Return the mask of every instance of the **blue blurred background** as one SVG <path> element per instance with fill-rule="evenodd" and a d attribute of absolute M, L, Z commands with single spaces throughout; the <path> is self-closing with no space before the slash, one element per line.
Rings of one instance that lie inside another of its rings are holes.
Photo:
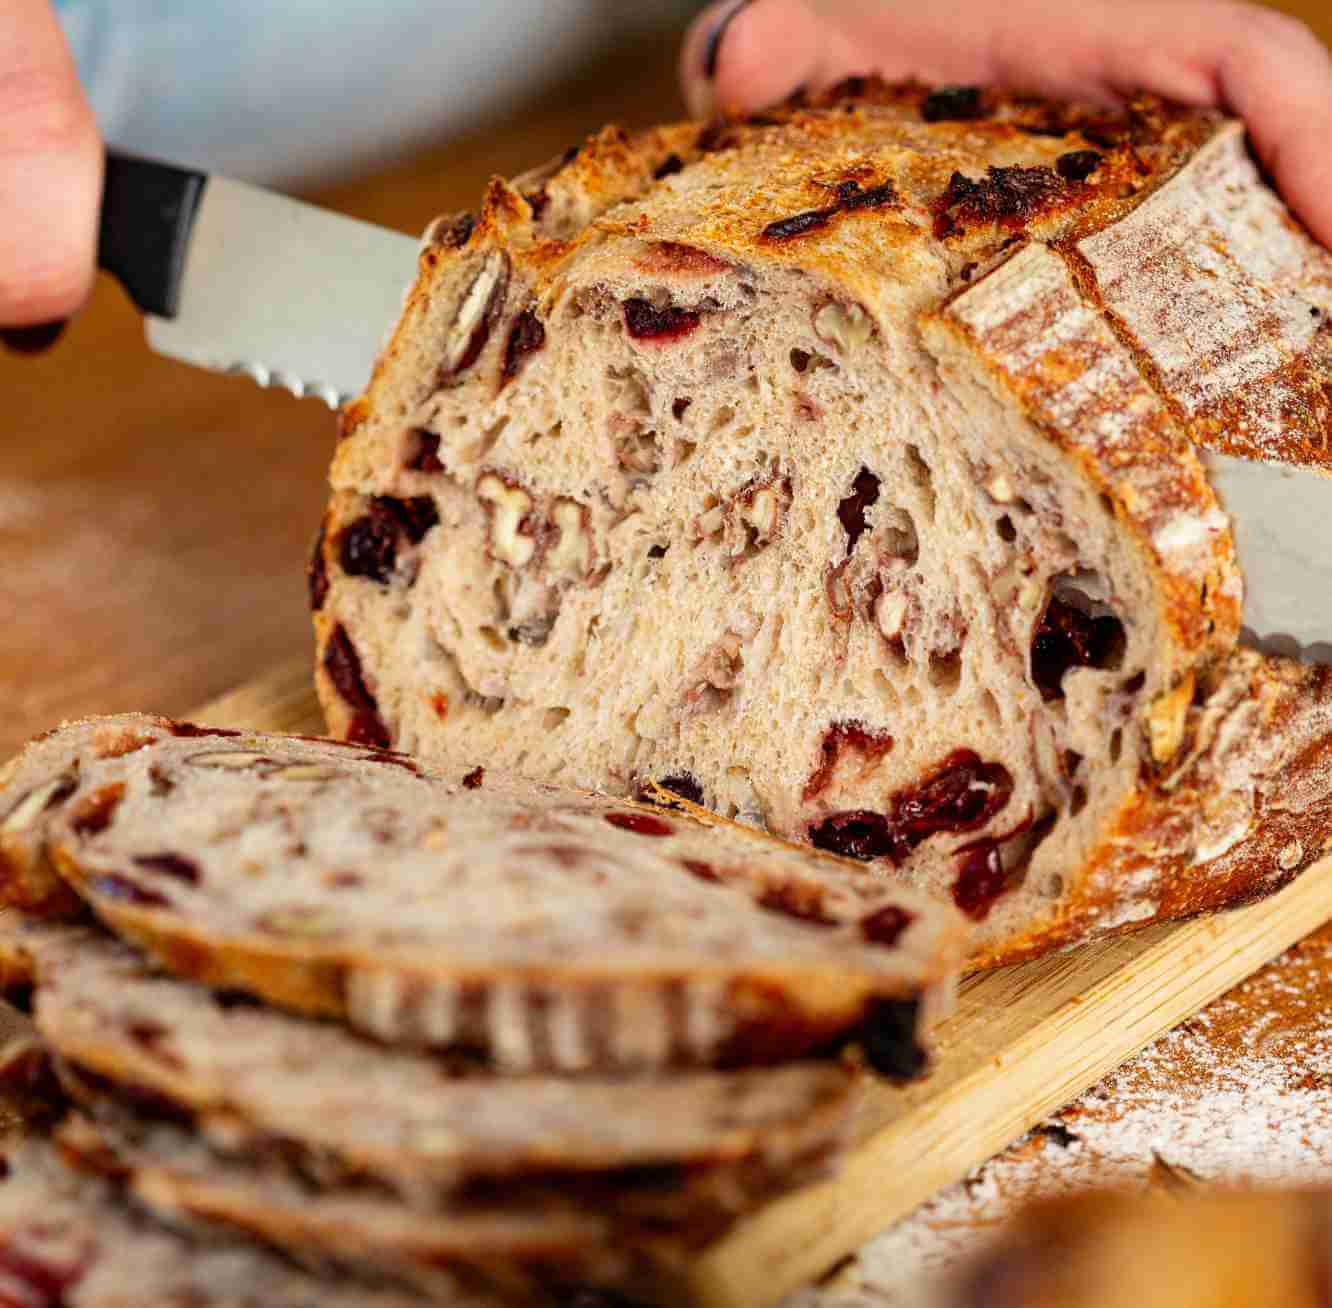
<path fill-rule="evenodd" d="M 522 98 L 560 80 L 600 51 L 679 26 L 700 0 L 302 0 L 57 0 L 57 6 L 106 139 L 121 147 L 258 181 L 306 187 L 350 176 L 501 116 Z"/>

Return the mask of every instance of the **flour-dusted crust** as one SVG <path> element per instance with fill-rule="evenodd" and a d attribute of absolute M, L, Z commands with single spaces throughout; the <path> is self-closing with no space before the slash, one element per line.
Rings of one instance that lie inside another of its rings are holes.
<path fill-rule="evenodd" d="M 951 912 L 889 881 L 866 878 L 859 866 L 719 823 L 710 827 L 659 808 L 525 782 L 506 782 L 479 769 L 449 781 L 402 757 L 337 743 L 263 734 L 216 733 L 159 719 L 129 716 L 73 724 L 37 743 L 15 768 L 0 804 L 10 815 L 10 842 L 45 854 L 104 922 L 186 979 L 246 990 L 298 1013 L 339 1018 L 387 1043 L 472 1049 L 508 1073 L 780 1061 L 861 1038 L 872 1061 L 888 1074 L 911 1075 L 924 1065 L 918 1041 L 947 1003 L 964 931 Z M 61 799 L 34 804 L 59 779 Z"/>
<path fill-rule="evenodd" d="M 371 1179 L 417 1209 L 454 1205 L 469 1192 L 498 1184 L 507 1199 L 573 1185 L 590 1206 L 681 1230 L 712 1224 L 824 1173 L 845 1145 L 859 1080 L 849 1068 L 831 1062 L 730 1072 L 684 1071 L 661 1077 L 611 1080 L 496 1076 L 461 1062 L 450 1068 L 433 1056 L 383 1047 L 338 1028 L 251 1005 L 155 973 L 136 952 L 93 929 L 29 924 L 10 927 L 0 938 L 0 955 L 10 976 L 31 991 L 35 1027 L 51 1052 L 106 1094 L 158 1105 L 170 1117 L 188 1116 L 197 1135 L 220 1153 L 252 1161 L 279 1160 L 325 1189 Z"/>
<path fill-rule="evenodd" d="M 193 1308 L 413 1308 L 421 1299 L 410 1293 L 319 1279 L 272 1255 L 234 1243 L 202 1242 L 162 1228 L 126 1206 L 114 1185 L 65 1169 L 48 1143 L 35 1141 L 6 1150 L 7 1171 L 0 1181 L 0 1300 L 26 1308 L 143 1308 L 172 1305 Z M 461 1308 L 495 1308 L 501 1301 L 490 1295 L 460 1291 L 436 1302 Z"/>
<path fill-rule="evenodd" d="M 1305 822 L 1297 864 L 1273 868 L 1260 822 L 1213 867 L 1214 811 L 1282 786 L 1278 741 L 1228 742 L 1231 797 L 1185 815 L 1169 776 L 1195 699 L 1244 679 L 1313 701 L 1280 711 L 1316 731 L 1326 683 L 1277 662 L 1255 667 L 1237 647 L 1242 589 L 1229 525 L 1191 442 L 1255 457 L 1326 463 L 1332 265 L 1258 178 L 1238 126 L 1216 115 L 1142 101 L 1119 115 L 998 95 L 857 83 L 743 122 L 603 137 L 533 178 L 492 183 L 478 217 L 433 228 L 412 299 L 364 397 L 347 411 L 331 475 L 333 494 L 311 571 L 320 698 L 335 734 L 408 750 L 452 767 L 479 765 L 627 795 L 660 781 L 721 814 L 864 859 L 960 906 L 976 923 L 973 962 L 989 965 L 1174 914 L 1220 907 L 1274 887 L 1322 848 Z M 1106 870 L 1159 849 L 1158 820 L 1192 851 L 1121 887 Z"/>

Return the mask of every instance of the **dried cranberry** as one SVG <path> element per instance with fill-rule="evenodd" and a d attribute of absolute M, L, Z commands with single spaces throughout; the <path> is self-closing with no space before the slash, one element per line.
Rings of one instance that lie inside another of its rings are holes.
<path fill-rule="evenodd" d="M 229 738 L 241 736 L 241 731 L 217 727 L 205 727 L 186 722 L 174 722 L 171 727 L 171 734 L 176 737 L 187 738 L 225 737 Z"/>
<path fill-rule="evenodd" d="M 659 181 L 683 171 L 685 164 L 678 154 L 672 153 L 658 166 L 653 175 L 655 180 Z"/>
<path fill-rule="evenodd" d="M 404 535 L 413 546 L 419 544 L 429 530 L 438 523 L 438 511 L 432 496 L 419 496 L 403 500 L 390 497 L 376 497 L 370 501 L 367 513 L 344 529 L 340 538 L 340 561 L 343 571 L 349 575 L 363 577 L 382 585 L 388 585 L 396 566 L 399 537 Z"/>
<path fill-rule="evenodd" d="M 511 330 L 506 346 L 501 376 L 502 382 L 508 382 L 515 377 L 525 358 L 543 347 L 546 340 L 546 332 L 544 326 L 531 309 L 527 309 L 518 315 Z"/>
<path fill-rule="evenodd" d="M 915 920 L 915 915 L 895 905 L 888 905 L 863 918 L 860 924 L 861 933 L 868 942 L 889 948 L 894 947 L 903 933 Z"/>
<path fill-rule="evenodd" d="M 986 918 L 997 900 L 1007 889 L 1008 875 L 1003 866 L 1000 845 L 994 841 L 983 841 L 961 856 L 959 874 L 952 890 L 953 899 L 959 909 L 973 920 L 980 921 Z"/>
<path fill-rule="evenodd" d="M 463 785 L 466 789 L 473 790 L 481 788 L 484 782 L 485 771 L 483 767 L 477 767 L 467 774 L 463 779 Z"/>
<path fill-rule="evenodd" d="M 837 920 L 826 913 L 822 905 L 823 891 L 818 885 L 789 883 L 767 889 L 758 900 L 761 907 L 810 924 L 822 926 L 837 926 Z"/>
<path fill-rule="evenodd" d="M 14 1308 L 62 1308 L 68 1292 L 82 1280 L 87 1270 L 90 1254 L 86 1250 L 71 1262 L 52 1263 L 9 1244 L 0 1244 L 0 1273 L 21 1292 L 22 1303 Z M 34 1220 L 38 1220 L 41 1214 L 33 1214 Z"/>
<path fill-rule="evenodd" d="M 926 122 L 933 123 L 943 121 L 972 121 L 984 118 L 986 111 L 981 89 L 975 86 L 948 86 L 937 89 L 927 96 L 922 105 L 922 116 Z"/>
<path fill-rule="evenodd" d="M 1103 156 L 1095 150 L 1082 150 L 1063 154 L 1056 160 L 1056 170 L 1061 177 L 1068 181 L 1080 183 L 1086 181 L 1096 170 L 1103 161 Z"/>
<path fill-rule="evenodd" d="M 407 459 L 405 466 L 408 470 L 429 473 L 439 473 L 444 471 L 444 465 L 439 456 L 440 438 L 438 434 L 425 430 L 415 430 L 412 434 L 415 444 L 415 452 Z"/>
<path fill-rule="evenodd" d="M 688 335 L 698 328 L 702 319 L 697 312 L 667 306 L 660 309 L 645 299 L 635 297 L 625 302 L 624 313 L 627 330 L 632 338 L 642 340 L 676 340 Z"/>
<path fill-rule="evenodd" d="M 836 208 L 823 209 L 806 211 L 785 219 L 775 221 L 767 225 L 761 233 L 761 239 L 769 241 L 784 241 L 796 238 L 827 226 L 836 212 Z"/>
<path fill-rule="evenodd" d="M 977 181 L 958 172 L 953 173 L 947 188 L 933 207 L 936 215 L 935 236 L 941 239 L 953 234 L 967 221 L 982 224 L 996 223 L 1005 226 L 1021 226 L 1035 216 L 1039 210 L 1062 190 L 1063 183 L 1056 173 L 1048 167 L 991 166 L 985 179 Z"/>
<path fill-rule="evenodd" d="M 840 208 L 845 211 L 857 211 L 894 206 L 899 203 L 900 197 L 894 183 L 890 181 L 871 189 L 862 191 L 858 188 L 845 194 L 839 194 Z"/>
<path fill-rule="evenodd" d="M 925 839 L 940 833 L 957 833 L 982 827 L 1008 804 L 1014 787 L 1013 777 L 1003 765 L 984 763 L 973 751 L 961 750 L 949 756 L 938 771 L 919 786 L 894 797 L 892 814 L 898 861 L 902 860 Z"/>
<path fill-rule="evenodd" d="M 633 812 L 615 812 L 606 815 L 606 821 L 615 827 L 646 836 L 657 837 L 666 837 L 674 834 L 674 828 L 664 820 L 649 814 Z"/>
<path fill-rule="evenodd" d="M 1106 668 L 1112 666 L 1123 646 L 1124 636 L 1122 624 L 1113 616 L 1094 617 L 1055 596 L 1050 599 L 1036 631 L 1031 650 L 1031 676 L 1045 701 L 1063 698 L 1062 682 L 1066 673 L 1073 667 Z"/>
<path fill-rule="evenodd" d="M 709 864 L 700 860 L 685 859 L 681 861 L 681 865 L 694 876 L 701 880 L 711 883 L 719 883 L 723 880 L 720 874 Z"/>
<path fill-rule="evenodd" d="M 685 773 L 671 775 L 661 780 L 658 784 L 661 788 L 695 805 L 702 805 L 704 799 L 702 787 L 694 777 Z"/>
<path fill-rule="evenodd" d="M 692 404 L 692 399 L 683 398 L 674 400 L 672 407 L 672 414 L 676 421 L 683 421 L 684 416 Z"/>
<path fill-rule="evenodd" d="M 118 874 L 106 874 L 94 878 L 90 883 L 90 889 L 94 896 L 115 902 L 141 907 L 159 908 L 169 906 L 168 898 L 155 891 L 149 890 Z"/>
<path fill-rule="evenodd" d="M 896 847 L 893 833 L 888 820 L 883 814 L 862 810 L 837 814 L 828 818 L 810 831 L 810 841 L 816 848 L 861 861 L 868 861 L 893 854 Z"/>
<path fill-rule="evenodd" d="M 340 538 L 340 566 L 345 574 L 370 580 L 382 585 L 388 585 L 396 565 L 397 547 L 397 531 L 395 522 L 390 516 L 372 512 L 359 518 L 342 531 Z"/>
<path fill-rule="evenodd" d="M 313 613 L 321 611 L 327 598 L 329 583 L 324 549 L 326 536 L 325 524 L 321 524 L 314 546 L 307 572 L 310 608 Z"/>
<path fill-rule="evenodd" d="M 432 496 L 419 496 L 403 500 L 384 498 L 375 500 L 375 504 L 381 506 L 396 517 L 408 539 L 414 545 L 419 544 L 430 529 L 437 525 L 439 520 L 437 507 Z"/>
<path fill-rule="evenodd" d="M 928 1057 L 918 1041 L 919 999 L 876 1000 L 863 1025 L 860 1037 L 866 1060 L 873 1069 L 884 1077 L 898 1081 L 911 1080 L 921 1075 L 928 1067 Z"/>
<path fill-rule="evenodd" d="M 851 494 L 841 501 L 836 512 L 848 538 L 847 551 L 848 556 L 853 552 L 858 541 L 866 529 L 866 510 L 876 504 L 880 495 L 880 479 L 863 465 L 853 483 Z"/>
<path fill-rule="evenodd" d="M 112 783 L 88 795 L 77 805 L 70 818 L 71 829 L 80 836 L 90 836 L 99 834 L 108 828 L 125 793 L 125 783 Z"/>
<path fill-rule="evenodd" d="M 155 855 L 136 856 L 133 860 L 137 867 L 162 874 L 190 885 L 198 885 L 201 878 L 199 866 L 194 860 L 175 853 L 163 853 Z"/>
<path fill-rule="evenodd" d="M 821 760 L 819 766 L 811 776 L 804 790 L 804 800 L 813 800 L 826 789 L 844 752 L 854 749 L 868 761 L 874 761 L 888 753 L 894 746 L 894 738 L 886 733 L 872 731 L 859 723 L 838 723 L 832 725 L 825 734 L 821 749 Z"/>
<path fill-rule="evenodd" d="M 344 627 L 339 625 L 330 638 L 325 650 L 323 666 L 338 693 L 354 713 L 347 734 L 347 742 L 387 749 L 391 742 L 389 732 L 379 716 L 377 703 L 366 686 L 359 656 Z"/>

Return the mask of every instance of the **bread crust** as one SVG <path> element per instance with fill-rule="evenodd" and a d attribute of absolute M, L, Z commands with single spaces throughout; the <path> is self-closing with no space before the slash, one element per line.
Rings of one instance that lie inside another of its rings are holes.
<path fill-rule="evenodd" d="M 1332 470 L 1332 257 L 1318 248 L 1264 184 L 1245 149 L 1242 127 L 1217 115 L 1141 99 L 1120 116 L 985 92 L 977 115 L 925 123 L 926 89 L 856 80 L 815 101 L 792 104 L 744 122 L 672 127 L 631 139 L 611 133 L 537 184 L 562 197 L 557 222 L 523 196 L 532 186 L 493 182 L 465 245 L 453 249 L 436 228 L 413 299 L 334 459 L 330 529 L 320 557 L 334 577 L 331 601 L 315 614 L 318 694 L 334 734 L 355 731 L 356 715 L 330 673 L 327 654 L 342 633 L 334 533 L 374 487 L 385 426 L 411 422 L 433 386 L 451 314 L 479 271 L 502 262 L 511 304 L 544 305 L 576 262 L 621 259 L 620 249 L 688 250 L 725 266 L 792 270 L 871 307 L 892 286 L 919 296 L 918 328 L 928 349 L 960 359 L 1068 458 L 1077 475 L 1102 493 L 1153 579 L 1153 607 L 1167 635 L 1146 703 L 1131 730 L 1145 767 L 1121 811 L 1106 814 L 1079 867 L 1062 871 L 1063 891 L 1022 925 L 997 918 L 977 931 L 973 966 L 998 966 L 1098 934 L 1230 905 L 1269 893 L 1313 860 L 1301 855 L 1292 871 L 1267 862 L 1298 839 L 1302 850 L 1323 849 L 1315 819 L 1267 819 L 1258 800 L 1241 843 L 1196 865 L 1190 860 L 1216 844 L 1215 813 L 1298 780 L 1320 816 L 1325 790 L 1312 763 L 1327 693 L 1325 679 L 1274 659 L 1260 664 L 1238 647 L 1241 589 L 1229 527 L 1192 444 L 1233 454 Z M 1244 682 L 1298 738 L 1298 749 L 1278 749 L 1264 718 L 1248 747 L 1206 773 L 1232 797 L 1187 810 L 1176 786 L 1162 790 L 1153 740 L 1172 756 L 1193 693 L 1225 697 Z M 669 179 L 652 178 L 670 155 L 714 179 L 707 194 L 679 201 Z M 961 159 L 994 161 L 989 181 L 957 177 Z M 839 179 L 851 177 L 865 200 L 837 201 Z M 1191 850 L 1148 863 L 1169 844 Z M 1006 301 L 1025 305 L 1023 315 L 1003 315 Z M 373 691 L 375 658 L 363 673 Z"/>

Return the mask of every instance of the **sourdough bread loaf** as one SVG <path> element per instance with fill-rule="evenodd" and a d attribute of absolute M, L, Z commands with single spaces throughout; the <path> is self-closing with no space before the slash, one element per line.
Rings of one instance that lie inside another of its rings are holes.
<path fill-rule="evenodd" d="M 316 1279 L 268 1253 L 232 1242 L 205 1243 L 157 1226 L 125 1204 L 114 1184 L 67 1170 L 48 1143 L 35 1140 L 6 1150 L 0 1186 L 0 1301 L 28 1308 L 142 1308 L 175 1304 L 195 1308 L 409 1308 L 422 1302 L 415 1294 Z M 460 1291 L 438 1302 L 464 1308 L 496 1308 L 500 1301 L 487 1295 Z"/>
<path fill-rule="evenodd" d="M 954 88 L 939 92 L 861 82 L 742 122 L 599 135 L 559 166 L 488 190 L 481 213 L 434 225 L 402 320 L 364 397 L 344 411 L 330 506 L 311 567 L 319 694 L 336 735 L 411 751 L 455 769 L 477 765 L 628 795 L 655 781 L 723 815 L 862 860 L 955 903 L 977 923 L 973 963 L 996 964 L 1077 940 L 1267 893 L 1316 859 L 1328 834 L 1330 690 L 1325 677 L 1238 648 L 1241 591 L 1230 528 L 1192 442 L 1248 457 L 1329 464 L 1332 265 L 1261 181 L 1236 122 L 1148 101 L 1114 114 Z"/>
<path fill-rule="evenodd" d="M 34 743 L 0 779 L 4 857 L 21 871 L 5 879 L 32 903 L 59 899 L 33 887 L 62 877 L 107 925 L 186 979 L 249 992 L 298 1013 L 342 1019 L 386 1043 L 470 1049 L 504 1072 L 619 1070 L 685 1064 L 775 1062 L 861 1040 L 871 1062 L 888 1075 L 911 1076 L 924 1069 L 923 1033 L 949 1001 L 963 931 L 953 912 L 844 861 L 713 820 L 712 827 L 665 810 L 527 782 L 505 782 L 480 769 L 449 781 L 408 759 L 357 746 L 279 736 L 217 732 L 144 716 L 75 723 Z"/>
<path fill-rule="evenodd" d="M 542 1077 L 503 1078 L 462 1062 L 384 1047 L 332 1025 L 293 1017 L 168 978 L 150 968 L 138 954 L 94 929 L 35 926 L 9 928 L 0 939 L 5 975 L 31 989 L 33 1019 L 44 1045 L 103 1100 L 118 1100 L 170 1121 L 183 1121 L 219 1155 L 271 1165 L 323 1190 L 372 1181 L 405 1204 L 428 1213 L 475 1195 L 502 1193 L 509 1202 L 574 1189 L 593 1209 L 690 1233 L 823 1174 L 841 1153 L 860 1082 L 852 1070 L 836 1063 L 606 1080 Z"/>

